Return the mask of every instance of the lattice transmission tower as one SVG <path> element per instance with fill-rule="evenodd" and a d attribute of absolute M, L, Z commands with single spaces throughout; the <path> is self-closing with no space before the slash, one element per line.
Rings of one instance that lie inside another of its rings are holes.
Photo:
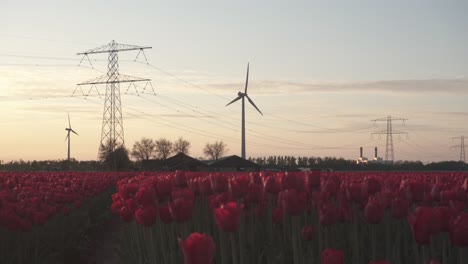
<path fill-rule="evenodd" d="M 393 135 L 396 134 L 400 136 L 401 134 L 407 135 L 407 132 L 397 131 L 398 130 L 393 130 L 392 125 L 392 121 L 402 121 L 404 125 L 404 123 L 407 119 L 403 118 L 399 118 L 388 116 L 386 118 L 382 118 L 371 120 L 375 122 L 382 121 L 386 121 L 387 123 L 387 129 L 382 131 L 372 133 L 372 135 L 386 135 L 386 146 L 385 161 L 389 161 L 393 162 L 394 160 L 394 152 Z"/>
<path fill-rule="evenodd" d="M 458 139 L 456 140 L 460 140 L 460 144 L 458 145 L 451 146 L 451 148 L 460 148 L 460 161 L 466 162 L 465 155 L 465 149 L 467 146 L 464 142 L 465 137 L 464 136 L 460 136 L 458 137 L 450 138 L 453 140 Z"/>
<path fill-rule="evenodd" d="M 89 96 L 94 88 L 100 97 L 100 93 L 96 86 L 101 84 L 106 85 L 105 97 L 102 122 L 101 137 L 99 149 L 99 154 L 102 151 L 114 151 L 117 147 L 125 145 L 123 120 L 122 115 L 122 104 L 120 90 L 120 83 L 129 83 L 129 89 L 132 84 L 138 94 L 137 87 L 133 84 L 136 82 L 146 82 L 143 92 L 150 84 L 154 94 L 154 90 L 149 79 L 140 78 L 121 74 L 119 72 L 119 61 L 118 52 L 139 50 L 135 60 L 142 54 L 147 63 L 146 55 L 144 53 L 144 49 L 150 49 L 153 47 L 121 44 L 116 43 L 114 40 L 108 44 L 76 54 L 79 55 L 84 55 L 80 63 L 86 58 L 92 66 L 91 60 L 88 55 L 93 54 L 108 53 L 108 59 L 107 74 L 98 77 L 85 82 L 79 83 L 72 96 L 78 91 L 78 87 L 84 97 Z M 86 94 L 81 87 L 89 84 L 90 88 Z"/>

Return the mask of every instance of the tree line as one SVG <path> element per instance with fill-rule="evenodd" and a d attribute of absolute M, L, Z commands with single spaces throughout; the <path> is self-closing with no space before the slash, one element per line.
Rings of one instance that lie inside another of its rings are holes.
<path fill-rule="evenodd" d="M 109 142 L 105 145 L 101 145 L 99 159 L 101 163 L 110 170 L 124 171 L 133 168 L 141 167 L 141 162 L 145 160 L 156 159 L 165 160 L 173 154 L 183 153 L 188 155 L 191 147 L 191 142 L 181 137 L 180 137 L 174 142 L 166 138 L 160 138 L 156 140 L 144 137 L 134 143 L 130 152 L 125 146 L 116 144 L 115 142 Z M 228 151 L 227 146 L 223 141 L 217 141 L 213 143 L 207 142 L 203 150 L 204 155 L 209 159 L 216 160 L 220 158 Z M 130 159 L 130 156 L 134 158 L 135 162 Z"/>
<path fill-rule="evenodd" d="M 134 158 L 138 161 L 153 159 L 157 159 L 164 160 L 168 158 L 171 154 L 175 154 L 182 153 L 189 155 L 191 145 L 190 141 L 180 137 L 175 141 L 173 142 L 166 138 L 162 138 L 155 140 L 148 138 L 144 137 L 134 143 L 132 150 L 130 154 Z M 216 141 L 213 143 L 207 142 L 204 147 L 203 152 L 206 158 L 213 160 L 217 160 L 227 153 L 228 149 L 226 144 L 222 141 Z"/>
<path fill-rule="evenodd" d="M 419 161 L 398 161 L 388 164 L 380 163 L 358 164 L 353 160 L 347 160 L 342 158 L 330 157 L 305 157 L 283 156 L 269 156 L 267 157 L 261 157 L 249 158 L 249 160 L 260 165 L 261 169 L 295 170 L 299 168 L 321 169 L 319 170 L 330 169 L 340 171 L 468 171 L 468 164 L 458 161 L 448 161 L 436 162 L 425 164 Z M 0 163 L 0 170 L 5 171 L 64 171 L 68 170 L 77 171 L 93 171 L 116 170 L 126 171 L 139 170 L 138 163 L 128 159 L 128 163 L 120 163 L 117 168 L 111 168 L 109 164 L 101 161 L 79 161 L 72 159 L 70 161 L 64 160 L 26 161 L 22 160 Z M 125 164 L 125 166 L 120 165 Z"/>

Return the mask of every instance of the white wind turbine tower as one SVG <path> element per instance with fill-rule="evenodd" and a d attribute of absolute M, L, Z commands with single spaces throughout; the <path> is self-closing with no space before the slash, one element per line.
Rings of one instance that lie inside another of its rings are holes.
<path fill-rule="evenodd" d="M 246 81 L 245 85 L 245 89 L 244 93 L 240 92 L 238 92 L 238 97 L 236 98 L 226 105 L 227 106 L 239 100 L 240 99 L 242 99 L 242 135 L 241 152 L 241 156 L 244 160 L 246 157 L 246 150 L 245 129 L 245 97 L 246 97 L 252 106 L 262 115 L 264 115 L 263 114 L 249 97 L 247 93 L 249 74 L 249 65 L 248 63 L 247 70 Z"/>
<path fill-rule="evenodd" d="M 70 132 L 74 133 L 74 134 L 78 135 L 78 133 L 74 131 L 71 127 L 70 116 L 69 118 L 69 113 L 66 114 L 68 115 L 69 127 L 64 129 L 67 131 L 67 135 L 65 139 L 66 141 L 68 138 L 68 151 L 67 160 L 70 161 Z"/>

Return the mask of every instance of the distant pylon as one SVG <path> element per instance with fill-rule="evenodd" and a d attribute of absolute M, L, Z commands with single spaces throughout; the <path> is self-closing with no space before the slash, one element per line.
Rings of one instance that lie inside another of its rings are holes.
<path fill-rule="evenodd" d="M 109 44 L 77 54 L 78 55 L 83 55 L 83 59 L 81 61 L 86 57 L 91 64 L 88 56 L 89 54 L 108 53 L 108 67 L 107 74 L 91 80 L 78 84 L 77 88 L 79 87 L 84 96 L 88 96 L 90 94 L 84 94 L 80 86 L 87 85 L 92 85 L 90 90 L 90 92 L 94 85 L 105 84 L 106 88 L 103 115 L 101 135 L 101 140 L 99 148 L 99 154 L 104 146 L 108 147 L 107 151 L 114 151 L 116 147 L 125 145 L 122 112 L 122 106 L 120 94 L 120 83 L 128 83 L 132 84 L 135 82 L 144 81 L 149 82 L 150 80 L 120 74 L 119 71 L 118 52 L 126 51 L 139 50 L 137 57 L 142 53 L 145 59 L 144 50 L 152 47 L 148 47 L 131 45 L 119 44 L 113 40 Z M 74 94 L 77 89 L 75 89 Z"/>
<path fill-rule="evenodd" d="M 394 161 L 394 149 L 393 138 L 393 134 L 397 134 L 399 135 L 403 134 L 407 135 L 407 132 L 403 132 L 394 130 L 392 128 L 392 121 L 396 121 L 400 120 L 404 122 L 408 119 L 402 118 L 393 118 L 390 116 L 385 117 L 387 118 L 382 118 L 371 120 L 375 122 L 380 121 L 386 121 L 387 123 L 387 128 L 386 130 L 372 133 L 372 135 L 376 134 L 378 135 L 385 134 L 386 136 L 386 146 L 385 161 Z"/>
<path fill-rule="evenodd" d="M 452 140 L 459 139 L 460 141 L 460 145 L 456 145 L 450 147 L 452 148 L 460 148 L 460 161 L 466 162 L 465 155 L 465 149 L 467 145 L 465 145 L 464 140 L 465 137 L 463 136 L 458 136 L 460 137 L 456 137 L 452 138 Z"/>

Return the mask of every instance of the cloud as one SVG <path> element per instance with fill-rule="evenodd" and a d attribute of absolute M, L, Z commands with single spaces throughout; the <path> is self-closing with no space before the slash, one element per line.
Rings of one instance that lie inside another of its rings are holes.
<path fill-rule="evenodd" d="M 359 113 L 355 113 L 357 114 L 340 114 L 328 115 L 324 117 L 331 118 L 329 117 L 334 118 L 366 118 L 370 119 L 376 116 L 372 114 Z"/>
<path fill-rule="evenodd" d="M 434 112 L 433 114 L 438 115 L 447 116 L 454 117 L 452 116 L 462 117 L 466 117 L 468 116 L 468 112 Z"/>
<path fill-rule="evenodd" d="M 407 94 L 438 93 L 463 94 L 468 93 L 468 78 L 461 78 L 457 79 L 443 79 L 409 80 L 385 80 L 373 81 L 351 82 L 313 82 L 307 83 L 287 81 L 251 81 L 248 86 L 255 90 L 256 94 L 298 93 L 316 92 L 329 93 L 363 92 L 368 93 L 386 93 Z M 207 87 L 219 91 L 230 91 L 235 87 L 241 87 L 242 83 L 228 83 L 208 84 Z"/>

